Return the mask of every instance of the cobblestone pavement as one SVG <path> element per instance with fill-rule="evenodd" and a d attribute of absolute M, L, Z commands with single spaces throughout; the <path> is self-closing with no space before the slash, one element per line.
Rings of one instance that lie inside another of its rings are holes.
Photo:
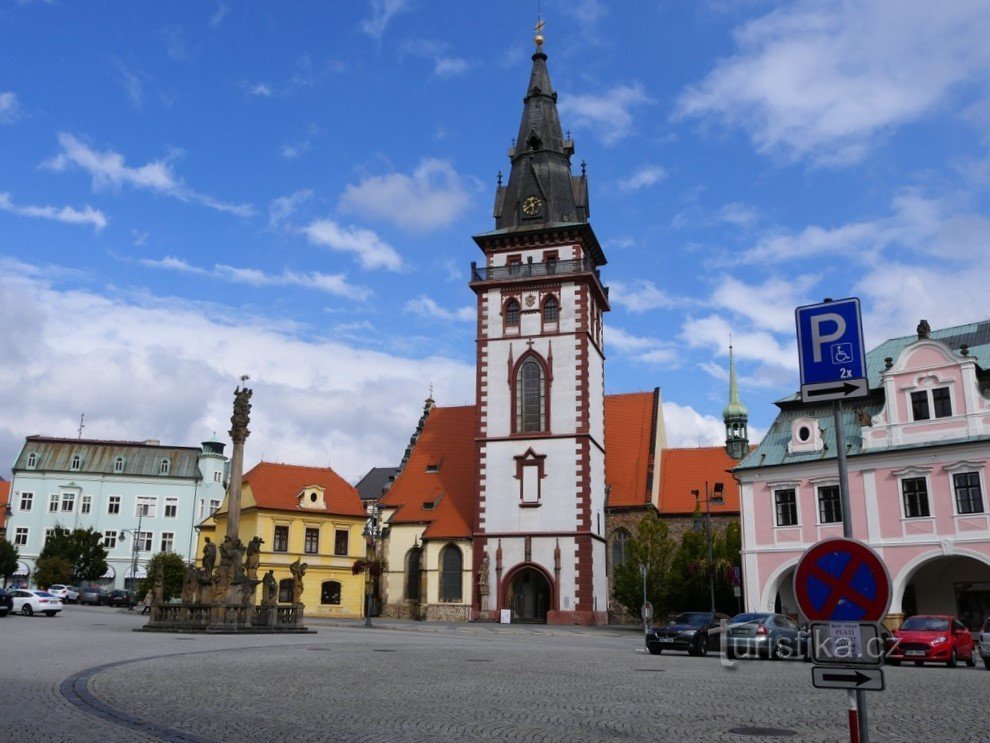
<path fill-rule="evenodd" d="M 727 669 L 716 655 L 697 659 L 678 652 L 653 657 L 643 651 L 641 634 L 626 629 L 476 625 L 436 625 L 378 620 L 370 631 L 357 622 L 308 622 L 319 633 L 295 637 L 147 634 L 130 631 L 146 621 L 140 615 L 117 609 L 70 606 L 57 618 L 11 616 L 0 620 L 0 738 L 19 741 L 100 741 L 438 741 L 848 741 L 845 692 L 812 689 L 810 665 L 798 662 L 743 661 Z M 886 668 L 887 691 L 868 694 L 872 741 L 990 741 L 987 707 L 990 673 L 982 668 Z M 778 735 L 750 735 L 735 731 L 747 728 L 775 729 Z"/>

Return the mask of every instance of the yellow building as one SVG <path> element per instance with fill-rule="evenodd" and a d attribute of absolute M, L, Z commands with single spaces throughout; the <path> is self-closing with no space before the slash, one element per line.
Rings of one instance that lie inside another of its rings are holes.
<path fill-rule="evenodd" d="M 365 575 L 353 575 L 354 562 L 366 559 L 366 541 L 362 534 L 367 516 L 356 490 L 331 469 L 261 462 L 243 476 L 239 537 L 244 544 L 257 535 L 264 540 L 260 555 L 259 579 L 270 569 L 279 583 L 279 603 L 291 603 L 293 582 L 288 566 L 297 559 L 307 564 L 302 600 L 305 616 L 363 617 Z M 228 500 L 226 498 L 220 508 L 199 526 L 197 554 L 201 556 L 207 536 L 217 545 L 226 534 Z"/>

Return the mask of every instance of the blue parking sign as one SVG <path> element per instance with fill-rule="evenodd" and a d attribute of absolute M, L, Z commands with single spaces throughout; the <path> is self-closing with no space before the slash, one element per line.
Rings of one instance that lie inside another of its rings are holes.
<path fill-rule="evenodd" d="M 859 299 L 849 298 L 796 308 L 795 312 L 800 366 L 802 399 L 807 402 L 865 397 L 868 393 L 865 353 Z"/>

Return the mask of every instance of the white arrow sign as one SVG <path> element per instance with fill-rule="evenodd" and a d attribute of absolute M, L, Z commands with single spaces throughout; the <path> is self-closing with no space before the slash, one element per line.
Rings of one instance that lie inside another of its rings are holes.
<path fill-rule="evenodd" d="M 814 688 L 851 689 L 881 691 L 885 688 L 882 668 L 860 668 L 815 666 L 812 670 L 813 684 Z"/>

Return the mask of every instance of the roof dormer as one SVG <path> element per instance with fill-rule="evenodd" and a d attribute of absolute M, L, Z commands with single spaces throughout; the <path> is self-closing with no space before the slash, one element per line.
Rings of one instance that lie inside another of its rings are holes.
<path fill-rule="evenodd" d="M 325 491 L 323 487 L 316 485 L 310 485 L 302 488 L 297 497 L 297 507 L 306 510 L 313 510 L 326 511 L 326 506 L 324 495 Z"/>

